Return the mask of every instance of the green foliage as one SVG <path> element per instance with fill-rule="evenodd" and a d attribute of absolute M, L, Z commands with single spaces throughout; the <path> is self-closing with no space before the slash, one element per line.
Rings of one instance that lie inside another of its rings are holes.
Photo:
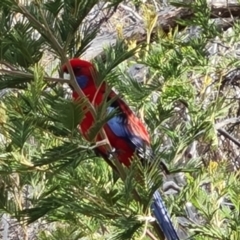
<path fill-rule="evenodd" d="M 213 57 L 207 52 L 207 45 L 216 35 L 224 42 L 238 39 L 239 25 L 235 24 L 233 36 L 225 38 L 213 24 L 209 24 L 210 12 L 205 0 L 195 1 L 191 4 L 173 3 L 177 6 L 184 6 L 196 12 L 192 19 L 177 21 L 183 26 L 199 26 L 201 30 L 196 37 L 189 37 L 186 31 L 179 32 L 177 27 L 165 35 L 160 31 L 150 45 L 150 38 L 155 28 L 153 6 L 149 7 L 149 16 L 144 16 L 152 23 L 146 26 L 147 38 L 144 44 L 132 47 L 128 41 L 118 40 L 115 45 L 106 47 L 103 54 L 93 61 L 98 71 L 94 79 L 99 86 L 104 80 L 122 96 L 147 125 L 151 136 L 153 149 L 155 153 L 154 161 L 148 166 L 143 165 L 135 157 L 130 168 L 120 167 L 112 160 L 105 161 L 95 155 L 94 150 L 99 143 L 94 142 L 105 123 L 118 112 L 105 113 L 110 103 L 107 98 L 100 107 L 91 109 L 96 122 L 89 132 L 89 142 L 84 139 L 78 129 L 78 124 L 84 119 L 85 113 L 91 107 L 86 97 L 74 103 L 69 95 L 69 88 L 58 83 L 70 83 L 58 76 L 59 63 L 65 63 L 68 58 L 82 56 L 89 48 L 91 42 L 96 36 L 102 24 L 110 18 L 121 1 L 111 1 L 96 12 L 97 0 L 81 0 L 25 1 L 21 4 L 13 0 L 0 0 L 0 87 L 2 91 L 0 109 L 0 214 L 5 213 L 16 219 L 27 236 L 28 224 L 38 221 L 45 221 L 52 227 L 38 232 L 37 238 L 41 240 L 68 239 L 153 239 L 152 234 L 162 238 L 152 222 L 150 207 L 153 192 L 162 187 L 164 177 L 159 168 L 161 159 L 165 162 L 177 180 L 178 173 L 184 174 L 184 180 L 177 189 L 177 194 L 161 194 L 177 229 L 182 229 L 186 235 L 198 240 L 207 239 L 239 239 L 240 188 L 238 182 L 239 175 L 228 172 L 229 164 L 236 149 L 230 138 L 222 142 L 216 123 L 237 115 L 233 89 L 225 89 L 221 91 L 223 76 L 226 71 L 239 65 L 239 60 L 233 56 L 220 56 L 218 61 L 213 61 Z M 143 64 L 146 70 L 139 82 L 126 70 L 135 63 Z M 194 208 L 194 218 L 189 214 L 186 203 L 190 203 Z M 186 224 L 174 219 L 178 217 L 185 217 Z M 141 1 L 132 1 L 136 7 L 141 7 Z M 101 11 L 106 12 L 105 16 L 101 18 Z M 94 18 L 88 17 L 95 11 Z M 238 136 L 238 127 L 234 134 Z M 236 125 L 229 126 L 236 130 Z"/>

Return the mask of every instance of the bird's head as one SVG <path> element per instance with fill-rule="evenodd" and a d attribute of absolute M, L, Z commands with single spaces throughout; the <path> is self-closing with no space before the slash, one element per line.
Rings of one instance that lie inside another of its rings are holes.
<path fill-rule="evenodd" d="M 76 58 L 74 58 L 69 60 L 70 64 L 72 68 L 77 81 L 81 89 L 82 89 L 86 88 L 89 83 L 90 85 L 90 81 L 93 81 L 92 74 L 92 72 L 94 68 L 92 64 L 93 63 L 91 63 L 87 61 Z M 62 67 L 62 71 L 66 74 L 69 74 L 66 64 L 65 63 Z"/>

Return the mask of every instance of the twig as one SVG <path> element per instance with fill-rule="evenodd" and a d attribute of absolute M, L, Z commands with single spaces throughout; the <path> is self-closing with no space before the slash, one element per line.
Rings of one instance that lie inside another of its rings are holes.
<path fill-rule="evenodd" d="M 34 78 L 34 75 L 32 74 L 21 72 L 22 71 L 12 70 L 0 69 L 0 73 L 4 73 L 10 75 L 16 75 L 21 77 L 30 78 Z M 44 79 L 48 81 L 58 82 L 63 83 L 68 83 L 69 85 L 70 81 L 71 80 L 60 78 L 56 78 L 45 76 L 44 75 Z"/>
<path fill-rule="evenodd" d="M 221 128 L 221 127 L 230 123 L 234 123 L 239 122 L 239 118 L 229 118 L 231 119 L 227 119 L 221 122 L 216 124 L 215 127 L 215 128 L 218 132 L 219 134 L 224 136 L 226 138 L 230 140 L 234 143 L 239 147 L 240 147 L 240 143 L 239 140 L 238 140 L 232 136 L 225 130 Z M 219 89 L 221 89 L 221 86 L 219 86 Z M 218 90 L 218 94 L 219 96 L 219 92 Z"/>
<path fill-rule="evenodd" d="M 218 131 L 220 135 L 222 135 L 226 138 L 227 138 L 237 145 L 239 147 L 240 147 L 240 143 L 237 139 L 232 136 L 226 131 L 222 129 L 218 129 L 217 131 Z"/>
<path fill-rule="evenodd" d="M 125 10 L 129 12 L 133 15 L 140 21 L 142 22 L 143 20 L 143 18 L 135 11 L 131 8 L 121 3 L 120 4 L 119 6 Z"/>
<path fill-rule="evenodd" d="M 55 37 L 52 33 L 45 17 L 40 7 L 40 12 L 42 16 L 45 27 L 47 31 L 46 32 L 47 36 L 52 43 L 56 48 L 61 58 L 62 62 L 65 62 L 66 66 L 71 77 L 70 79 L 70 83 L 75 90 L 81 98 L 85 98 L 85 94 L 79 86 L 76 80 L 75 75 L 68 59 L 65 54 L 64 50 L 60 45 Z M 107 153 L 108 152 L 113 152 L 112 148 L 104 129 L 102 128 L 99 132 L 100 135 L 102 139 L 106 141 L 106 145 L 105 145 Z M 116 166 L 120 176 L 123 180 L 126 178 L 125 173 L 121 164 L 116 157 L 114 157 L 115 163 Z M 96 111 L 94 105 L 87 99 L 86 104 L 87 102 L 88 109 L 92 115 L 94 120 L 97 118 L 96 113 Z"/>
<path fill-rule="evenodd" d="M 14 71 L 15 70 L 16 70 L 12 65 L 2 60 L 0 61 L 0 65 L 4 65 L 8 68 Z"/>
<path fill-rule="evenodd" d="M 216 123 L 215 126 L 215 127 L 217 130 L 223 127 L 228 124 L 231 124 L 240 123 L 240 118 L 229 118 L 231 119 L 226 119 L 221 122 Z"/>
<path fill-rule="evenodd" d="M 68 59 L 62 46 L 61 46 L 51 30 L 49 26 L 46 18 L 43 12 L 40 7 L 39 9 L 43 23 L 38 21 L 25 7 L 19 4 L 19 8 L 22 14 L 32 23 L 36 30 L 42 34 L 51 44 L 53 49 L 58 53 L 61 59 L 61 62 L 65 64 L 71 77 L 70 80 L 54 78 L 45 77 L 45 80 L 53 81 L 71 84 L 71 85 L 78 94 L 80 98 L 85 98 L 85 94 L 84 93 L 79 86 L 77 82 L 71 65 Z M 102 140 L 105 141 L 105 147 L 107 152 L 112 152 L 112 148 L 105 131 L 103 127 L 99 132 Z M 117 169 L 120 176 L 123 181 L 125 180 L 125 176 L 126 174 L 122 166 L 117 157 L 114 157 L 114 161 Z M 19 71 L 13 71 L 2 69 L 0 69 L 0 72 L 8 74 L 13 74 L 24 77 L 33 78 L 33 75 L 28 73 L 23 73 Z M 94 105 L 90 102 L 88 98 L 86 98 L 87 107 L 89 111 L 92 115 L 94 120 L 97 118 L 95 109 Z M 156 232 L 160 238 L 160 240 L 164 238 L 163 234 L 157 223 L 153 223 L 154 227 L 158 226 Z M 135 189 L 133 190 L 136 201 L 142 202 L 138 193 Z"/>
<path fill-rule="evenodd" d="M 146 231 L 146 235 L 153 240 L 159 240 L 147 229 Z"/>
<path fill-rule="evenodd" d="M 165 183 L 163 187 L 164 192 L 165 192 L 172 189 L 178 192 L 178 194 L 181 190 L 181 189 L 174 181 L 170 181 L 166 183 Z"/>

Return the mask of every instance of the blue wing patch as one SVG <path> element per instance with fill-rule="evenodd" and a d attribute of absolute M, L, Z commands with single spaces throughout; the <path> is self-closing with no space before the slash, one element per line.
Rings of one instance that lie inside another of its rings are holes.
<path fill-rule="evenodd" d="M 128 135 L 124 126 L 123 120 L 124 121 L 122 117 L 118 115 L 117 115 L 113 117 L 107 122 L 107 123 L 110 128 L 116 136 L 125 138 L 129 136 Z M 107 109 L 108 113 L 110 113 L 116 108 L 112 107 L 108 107 Z"/>
<path fill-rule="evenodd" d="M 143 148 L 144 146 L 143 140 L 138 136 L 134 135 L 129 131 L 125 117 L 120 114 L 113 117 L 107 122 L 107 124 L 112 131 L 117 137 L 121 137 L 124 138 L 132 143 L 134 148 L 137 149 Z M 115 109 L 114 107 L 108 107 L 107 109 L 108 113 L 109 113 Z"/>
<path fill-rule="evenodd" d="M 79 76 L 76 76 L 76 78 L 77 82 L 81 89 L 83 89 L 87 86 L 88 80 L 89 80 L 87 76 L 83 75 Z"/>

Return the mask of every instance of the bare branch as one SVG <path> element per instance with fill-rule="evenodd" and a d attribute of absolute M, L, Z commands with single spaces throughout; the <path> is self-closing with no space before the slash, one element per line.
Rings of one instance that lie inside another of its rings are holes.
<path fill-rule="evenodd" d="M 222 135 L 226 138 L 227 138 L 237 145 L 239 148 L 240 146 L 240 141 L 235 138 L 232 136 L 226 131 L 222 129 L 218 129 L 218 133 L 221 135 Z"/>

